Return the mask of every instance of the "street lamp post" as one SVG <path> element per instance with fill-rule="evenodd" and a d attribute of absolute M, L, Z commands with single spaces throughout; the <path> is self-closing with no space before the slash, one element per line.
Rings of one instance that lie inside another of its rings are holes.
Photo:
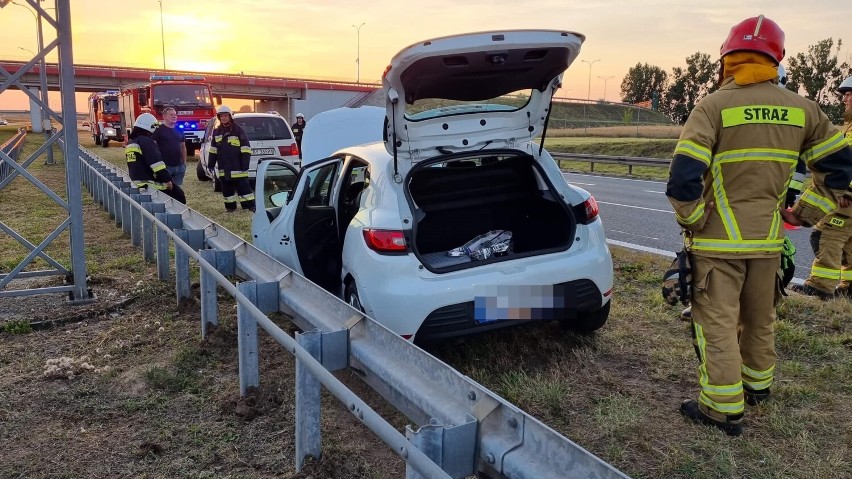
<path fill-rule="evenodd" d="M 360 83 L 360 29 L 366 24 L 362 22 L 359 26 L 354 25 L 351 26 L 356 29 L 356 42 L 357 46 L 356 55 L 356 64 L 357 68 L 356 77 L 356 83 Z"/>
<path fill-rule="evenodd" d="M 166 57 L 165 53 L 164 34 L 163 14 L 162 5 L 162 0 L 159 0 L 160 11 L 161 23 L 161 43 L 162 47 L 163 65 L 163 69 L 166 70 Z"/>
<path fill-rule="evenodd" d="M 49 138 L 51 133 L 49 125 L 49 121 L 45 122 L 47 118 L 47 109 L 45 108 L 48 104 L 48 92 L 46 74 L 46 68 L 44 56 L 41 57 L 39 64 L 40 92 L 41 100 L 45 107 L 40 107 L 40 128 L 44 132 L 46 137 Z M 31 10 L 26 6 L 13 0 L 12 3 L 25 9 L 33 15 L 37 26 L 37 47 L 40 54 L 44 48 L 42 24 L 41 17 L 41 9 L 36 12 Z M 50 165 L 54 164 L 53 153 L 52 148 L 48 148 L 45 163 Z M 47 123 L 47 128 L 44 127 Z"/>
<path fill-rule="evenodd" d="M 592 66 L 597 62 L 601 60 L 602 59 L 597 59 L 590 62 L 585 60 L 581 60 L 581 62 L 587 63 L 589 66 L 589 76 L 588 85 L 587 100 L 590 100 L 590 92 L 591 78 Z"/>
<path fill-rule="evenodd" d="M 614 77 L 615 76 L 599 76 L 597 77 L 604 80 L 604 91 L 603 100 L 606 101 L 606 97 L 607 83 L 608 79 L 610 79 Z"/>

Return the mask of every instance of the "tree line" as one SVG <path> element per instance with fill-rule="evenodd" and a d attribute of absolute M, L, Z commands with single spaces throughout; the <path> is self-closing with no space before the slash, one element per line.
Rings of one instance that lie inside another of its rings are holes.
<path fill-rule="evenodd" d="M 670 74 L 661 68 L 647 63 L 638 63 L 628 71 L 621 84 L 621 100 L 626 103 L 651 102 L 658 110 L 667 115 L 674 121 L 682 124 L 699 100 L 719 87 L 720 62 L 712 60 L 709 54 L 697 52 L 685 58 L 685 67 L 673 67 Z M 841 39 L 828 38 L 809 46 L 806 53 L 799 53 L 786 57 L 787 88 L 816 102 L 834 123 L 842 123 L 843 106 L 836 90 L 845 77 L 852 76 L 852 66 L 847 62 L 837 59 L 843 43 Z"/>

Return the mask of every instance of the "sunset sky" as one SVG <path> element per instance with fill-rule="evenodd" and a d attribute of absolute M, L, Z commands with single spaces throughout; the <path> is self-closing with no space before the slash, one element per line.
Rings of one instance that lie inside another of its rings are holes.
<path fill-rule="evenodd" d="M 847 0 L 704 1 L 688 0 L 536 0 L 525 2 L 498 0 L 421 0 L 417 2 L 382 0 L 358 2 L 338 0 L 273 1 L 265 0 L 162 0 L 166 67 L 194 71 L 262 73 L 293 77 L 352 81 L 356 80 L 357 35 L 354 26 L 364 23 L 360 31 L 361 82 L 377 81 L 392 56 L 407 45 L 433 37 L 483 30 L 538 28 L 575 31 L 587 35 L 579 58 L 566 75 L 565 86 L 558 96 L 585 98 L 603 97 L 606 76 L 606 99 L 618 100 L 620 83 L 629 68 L 639 62 L 653 64 L 669 71 L 697 50 L 715 56 L 730 27 L 744 18 L 762 13 L 776 21 L 786 31 L 788 55 L 806 51 L 808 46 L 829 37 L 846 39 L 839 58 L 852 63 L 852 6 Z M 159 68 L 163 66 L 159 0 L 71 0 L 75 63 Z M 0 60 L 28 60 L 33 56 L 20 48 L 36 50 L 35 20 L 28 8 L 10 4 L 0 10 Z M 0 94 L 0 108 L 23 108 L 19 91 Z M 46 44 L 55 37 L 51 27 L 45 29 Z M 590 70 L 585 62 L 599 59 Z M 52 8 L 53 0 L 41 4 Z"/>

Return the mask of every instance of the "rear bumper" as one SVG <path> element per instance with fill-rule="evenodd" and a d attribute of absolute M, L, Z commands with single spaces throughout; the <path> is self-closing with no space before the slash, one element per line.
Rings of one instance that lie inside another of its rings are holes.
<path fill-rule="evenodd" d="M 475 302 L 471 301 L 445 306 L 435 310 L 428 315 L 417 332 L 416 337 L 419 341 L 430 341 L 472 334 L 544 320 L 566 320 L 575 319 L 579 313 L 592 312 L 601 308 L 603 303 L 603 295 L 593 281 L 586 279 L 581 279 L 554 285 L 554 290 L 560 297 L 564 298 L 564 307 L 540 309 L 534 311 L 532 320 L 511 320 L 482 323 L 475 320 Z"/>

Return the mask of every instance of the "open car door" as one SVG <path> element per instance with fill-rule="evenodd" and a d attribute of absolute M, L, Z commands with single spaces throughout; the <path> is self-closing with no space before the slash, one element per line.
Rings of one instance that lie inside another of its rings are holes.
<path fill-rule="evenodd" d="M 255 192 L 257 207 L 252 223 L 253 242 L 257 247 L 320 286 L 336 294 L 339 288 L 341 264 L 337 214 L 333 194 L 342 162 L 342 158 L 329 158 L 304 167 L 296 178 L 295 169 L 283 161 L 264 161 L 258 166 Z"/>

